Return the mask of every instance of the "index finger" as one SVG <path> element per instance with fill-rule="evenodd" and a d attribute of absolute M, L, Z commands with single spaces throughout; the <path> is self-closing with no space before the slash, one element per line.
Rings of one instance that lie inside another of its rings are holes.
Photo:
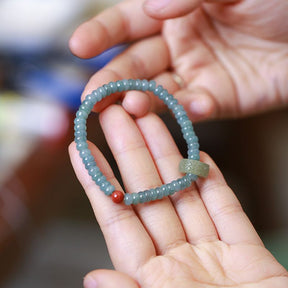
<path fill-rule="evenodd" d="M 134 211 L 132 207 L 124 205 L 115 204 L 111 199 L 104 194 L 91 178 L 87 172 L 76 148 L 74 141 L 69 147 L 70 158 L 76 175 L 84 189 L 93 209 L 98 222 L 104 235 L 111 259 L 116 269 L 132 276 L 135 272 L 135 267 L 139 267 L 151 257 L 155 255 L 155 249 L 152 240 Z M 115 177 L 112 170 L 104 157 L 94 144 L 89 143 L 89 147 L 94 158 L 102 172 L 117 189 L 121 190 L 120 186 Z"/>
<path fill-rule="evenodd" d="M 76 29 L 71 38 L 69 44 L 72 53 L 81 58 L 88 58 L 96 56 L 108 48 L 122 42 L 127 42 L 146 37 L 159 32 L 162 25 L 162 21 L 154 20 L 145 14 L 142 8 L 144 0 L 139 1 L 127 0 L 105 10 L 93 18 L 85 22 Z"/>

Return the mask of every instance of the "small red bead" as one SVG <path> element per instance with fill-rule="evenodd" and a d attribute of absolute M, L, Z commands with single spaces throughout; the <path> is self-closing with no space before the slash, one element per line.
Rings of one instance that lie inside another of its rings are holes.
<path fill-rule="evenodd" d="M 116 191 L 118 190 L 114 191 L 111 195 L 112 199 L 114 203 L 121 203 L 123 201 L 124 197 L 124 193 L 120 191 Z"/>

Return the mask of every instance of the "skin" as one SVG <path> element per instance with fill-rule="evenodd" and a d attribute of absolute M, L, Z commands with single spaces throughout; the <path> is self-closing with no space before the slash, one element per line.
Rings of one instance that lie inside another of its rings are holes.
<path fill-rule="evenodd" d="M 220 0 L 202 1 L 172 0 L 159 8 L 160 1 L 128 0 L 108 9 L 81 25 L 71 37 L 70 46 L 72 53 L 83 58 L 90 58 L 119 43 L 131 43 L 128 49 L 91 77 L 83 93 L 83 97 L 102 84 L 125 78 L 139 78 L 154 79 L 170 91 L 184 106 L 193 122 L 211 118 L 239 117 L 282 107 L 287 105 L 288 24 L 287 20 L 288 2 L 279 0 L 269 1 L 254 0 L 230 1 Z M 131 207 L 114 204 L 109 197 L 105 196 L 91 180 L 84 167 L 73 143 L 69 147 L 71 160 L 77 176 L 85 190 L 104 235 L 116 271 L 100 270 L 90 272 L 84 279 L 85 288 L 98 287 L 158 287 L 200 287 L 275 288 L 288 286 L 288 273 L 265 248 L 234 194 L 227 185 L 220 171 L 208 155 L 201 153 L 201 160 L 211 165 L 208 179 L 200 179 L 188 189 L 163 200 Z M 160 111 L 164 106 L 154 97 L 138 92 L 129 92 L 124 95 L 117 94 L 96 105 L 95 111 L 101 111 L 100 121 L 109 145 L 115 157 L 128 193 L 158 186 L 181 176 L 177 170 L 181 156 L 171 136 L 159 118 L 149 111 Z M 94 144 L 90 143 L 90 148 L 102 171 L 118 190 L 122 190 L 107 162 Z M 175 82 L 173 73 L 177 74 L 185 81 L 182 86 Z M 122 106 L 107 106 L 118 99 L 122 99 Z M 133 119 L 128 113 L 137 117 Z"/>
<path fill-rule="evenodd" d="M 107 9 L 92 19 L 82 24 L 71 37 L 70 44 L 71 51 L 77 56 L 85 58 L 96 56 L 113 45 L 125 42 L 134 42 L 127 50 L 92 77 L 88 83 L 83 95 L 87 94 L 96 87 L 110 81 L 128 78 L 137 78 L 156 79 L 159 84 L 163 84 L 183 104 L 191 119 L 197 121 L 211 118 L 240 117 L 286 106 L 288 101 L 288 23 L 286 19 L 288 12 L 288 2 L 282 0 L 266 1 L 258 0 L 226 1 L 172 0 L 162 8 L 157 7 L 162 1 L 129 0 Z M 160 102 L 139 92 L 136 98 L 135 93 L 127 93 L 123 100 L 123 106 L 129 112 L 137 116 L 145 115 L 149 110 L 159 111 L 164 108 Z M 173 73 L 177 73 L 184 81 L 184 86 L 180 87 L 173 79 Z M 94 110 L 100 110 L 111 102 L 105 101 L 103 105 L 98 105 Z"/>
<path fill-rule="evenodd" d="M 208 155 L 201 153 L 201 160 L 211 165 L 208 179 L 199 179 L 189 188 L 164 199 L 133 207 L 114 203 L 110 197 L 105 196 L 91 179 L 80 159 L 74 143 L 69 148 L 71 160 L 77 176 L 85 190 L 105 238 L 110 255 L 116 271 L 102 270 L 92 271 L 85 277 L 84 284 L 85 288 L 98 287 L 156 288 L 192 287 L 196 288 L 227 287 L 247 288 L 258 287 L 286 288 L 288 284 L 288 275 L 286 270 L 281 266 L 264 246 L 235 196 L 226 183 L 220 171 Z M 111 105 L 100 114 L 100 122 L 111 150 L 117 162 L 124 184 L 126 193 L 138 191 L 167 183 L 181 176 L 177 168 L 182 157 L 167 128 L 157 115 L 148 112 L 144 117 L 134 119 L 120 105 Z M 106 160 L 96 146 L 90 143 L 90 148 L 100 168 L 117 190 L 122 190 Z"/>

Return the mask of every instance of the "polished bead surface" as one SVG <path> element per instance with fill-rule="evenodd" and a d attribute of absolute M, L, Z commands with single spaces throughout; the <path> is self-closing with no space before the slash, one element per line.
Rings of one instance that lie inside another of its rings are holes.
<path fill-rule="evenodd" d="M 179 171 L 183 173 L 189 173 L 194 174 L 201 177 L 207 177 L 209 172 L 209 165 L 205 163 L 201 162 L 197 160 L 189 159 L 182 159 L 179 165 Z"/>
<path fill-rule="evenodd" d="M 130 205 L 133 204 L 133 196 L 134 192 L 133 194 L 128 194 L 126 193 L 124 197 L 124 202 L 126 205 Z M 137 193 L 138 195 L 139 197 L 139 193 Z"/>
<path fill-rule="evenodd" d="M 114 203 L 121 203 L 123 201 L 124 197 L 124 193 L 120 191 L 116 190 L 111 194 L 112 199 Z"/>
<path fill-rule="evenodd" d="M 109 183 L 109 184 L 105 189 L 104 191 L 103 191 L 105 195 L 109 196 L 115 191 L 115 187 Z"/>

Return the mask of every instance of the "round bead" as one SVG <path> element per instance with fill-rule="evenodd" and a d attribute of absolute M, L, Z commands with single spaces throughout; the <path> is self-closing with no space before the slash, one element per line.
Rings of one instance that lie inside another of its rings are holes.
<path fill-rule="evenodd" d="M 113 192 L 112 192 L 111 196 L 114 203 L 121 203 L 123 201 L 124 197 L 124 193 L 120 191 L 116 190 Z"/>

